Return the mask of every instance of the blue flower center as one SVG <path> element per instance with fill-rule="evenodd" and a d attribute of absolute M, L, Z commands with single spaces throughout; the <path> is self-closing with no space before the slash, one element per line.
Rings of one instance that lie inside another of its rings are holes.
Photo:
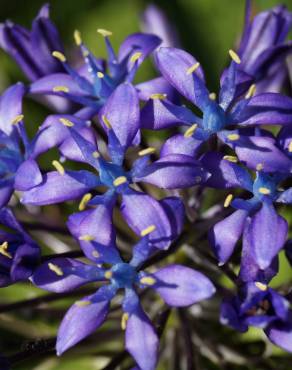
<path fill-rule="evenodd" d="M 277 182 L 270 176 L 266 174 L 262 173 L 258 173 L 253 185 L 253 193 L 255 197 L 262 201 L 268 197 L 272 199 L 277 195 Z"/>
<path fill-rule="evenodd" d="M 108 187 L 114 187 L 115 185 L 115 180 L 119 178 L 124 178 L 129 181 L 129 177 L 122 166 L 109 162 L 107 162 L 103 160 L 102 160 L 98 163 L 100 163 L 100 169 L 99 173 L 100 179 L 103 184 Z"/>
<path fill-rule="evenodd" d="M 215 133 L 221 131 L 226 125 L 226 116 L 224 110 L 216 103 L 212 101 L 210 101 L 210 102 L 206 108 L 203 113 L 203 120 L 202 124 L 204 129 L 209 132 L 211 133 Z"/>
<path fill-rule="evenodd" d="M 137 279 L 137 273 L 134 267 L 127 263 L 119 263 L 115 265 L 111 268 L 112 274 L 112 281 L 120 288 L 125 288 L 133 286 L 133 285 Z"/>

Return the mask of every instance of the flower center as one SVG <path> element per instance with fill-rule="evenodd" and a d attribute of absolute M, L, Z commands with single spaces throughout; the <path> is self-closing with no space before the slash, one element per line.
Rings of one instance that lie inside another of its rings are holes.
<path fill-rule="evenodd" d="M 129 287 L 133 285 L 137 279 L 137 273 L 134 267 L 127 263 L 117 263 L 111 270 L 112 274 L 112 278 L 111 278 L 119 287 L 120 288 L 124 288 Z"/>

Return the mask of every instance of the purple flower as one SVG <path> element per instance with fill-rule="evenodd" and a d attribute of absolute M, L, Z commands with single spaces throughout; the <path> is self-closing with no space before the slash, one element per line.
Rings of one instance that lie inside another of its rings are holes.
<path fill-rule="evenodd" d="M 157 65 L 163 76 L 183 96 L 202 111 L 202 119 L 186 107 L 173 104 L 164 96 L 158 94 L 148 101 L 142 111 L 142 125 L 146 128 L 161 129 L 179 125 L 188 125 L 189 129 L 185 133 L 186 138 L 192 136 L 196 139 L 205 141 L 212 135 L 217 134 L 224 143 L 237 145 L 240 136 L 238 130 L 234 130 L 235 126 L 244 127 L 246 131 L 252 126 L 276 124 L 283 125 L 290 125 L 292 121 L 291 109 L 292 105 L 292 99 L 275 93 L 265 93 L 254 96 L 256 87 L 247 76 L 242 74 L 238 69 L 241 62 L 239 57 L 234 51 L 230 50 L 232 61 L 229 68 L 222 75 L 218 103 L 214 93 L 210 93 L 206 86 L 203 70 L 197 60 L 181 49 L 161 47 L 156 53 L 156 59 Z"/>
<path fill-rule="evenodd" d="M 259 281 L 254 283 L 249 283 L 241 287 L 240 291 L 238 295 L 224 300 L 221 307 L 221 323 L 228 325 L 239 331 L 244 332 L 251 326 L 262 328 L 269 339 L 275 344 L 287 351 L 292 352 L 291 340 L 292 336 L 292 313 L 289 307 L 289 302 L 283 297 L 275 291 Z"/>
<path fill-rule="evenodd" d="M 62 139 L 63 132 L 67 131 L 66 139 L 59 148 L 65 157 L 87 163 L 93 168 L 93 172 L 87 170 L 75 171 L 66 170 L 58 161 L 53 162 L 57 171 L 47 173 L 42 183 L 30 190 L 24 193 L 22 201 L 29 204 L 38 205 L 52 204 L 83 197 L 80 204 L 80 210 L 84 210 L 86 205 L 97 206 L 96 210 L 85 211 L 84 215 L 92 219 L 92 223 L 101 217 L 105 217 L 107 225 L 112 225 L 111 214 L 118 195 L 122 195 L 121 211 L 128 224 L 139 234 L 150 226 L 155 226 L 155 230 L 151 236 L 156 242 L 160 239 L 159 248 L 166 248 L 169 241 L 177 236 L 181 227 L 183 216 L 183 206 L 177 198 L 168 198 L 159 202 L 150 196 L 139 191 L 133 189 L 132 185 L 141 182 L 147 182 L 163 188 L 184 188 L 206 180 L 208 175 L 199 162 L 189 155 L 185 154 L 174 154 L 169 151 L 165 150 L 159 159 L 149 164 L 150 155 L 154 152 L 154 148 L 148 148 L 141 150 L 138 154 L 139 158 L 134 162 L 130 170 L 125 168 L 124 163 L 125 152 L 139 137 L 139 104 L 137 92 L 131 84 L 126 83 L 119 86 L 109 99 L 100 114 L 103 126 L 108 136 L 108 153 L 111 159 L 109 160 L 102 157 L 98 148 L 95 137 L 92 130 L 90 136 L 82 133 L 76 124 L 80 121 L 73 116 L 69 118 L 62 118 L 50 126 L 52 136 Z M 107 190 L 105 194 L 92 197 L 90 192 L 101 186 L 105 186 Z M 80 213 L 70 217 L 70 223 L 80 223 Z M 106 214 L 104 208 L 108 210 Z"/>
<path fill-rule="evenodd" d="M 25 231 L 10 210 L 6 208 L 2 208 L 0 211 L 0 224 L 3 228 L 0 229 L 0 285 L 1 287 L 9 285 L 21 280 L 25 280 L 29 278 L 35 269 L 38 263 L 39 263 L 40 251 L 38 246 Z"/>
<path fill-rule="evenodd" d="M 282 217 L 278 215 L 273 205 L 274 202 L 283 203 L 291 203 L 291 189 L 283 191 L 278 190 L 278 185 L 288 176 L 277 173 L 271 174 L 261 171 L 257 171 L 255 181 L 245 169 L 219 154 L 210 152 L 205 155 L 202 161 L 212 176 L 207 180 L 206 185 L 217 188 L 228 188 L 239 187 L 253 194 L 251 199 L 234 198 L 230 193 L 226 199 L 224 204 L 227 208 L 230 205 L 237 210 L 226 218 L 218 223 L 210 230 L 209 239 L 215 253 L 219 261 L 223 264 L 229 259 L 233 252 L 237 242 L 243 233 L 243 253 L 242 264 L 244 279 L 253 279 L 246 271 L 253 270 L 253 274 L 257 275 L 259 271 L 267 269 L 271 264 L 284 244 L 287 234 L 288 228 L 286 220 Z M 256 270 L 254 264 L 258 265 Z M 273 230 L 277 230 L 276 234 Z"/>
<path fill-rule="evenodd" d="M 292 53 L 292 45 L 291 41 L 285 41 L 288 34 L 291 29 L 292 23 L 292 13 L 287 10 L 285 6 L 281 5 L 275 7 L 267 11 L 262 12 L 255 16 L 252 22 L 250 19 L 251 1 L 247 1 L 247 8 L 245 26 L 238 53 L 242 62 L 238 69 L 252 77 L 257 85 L 257 92 L 279 92 L 288 74 L 287 67 L 285 61 L 286 57 Z"/>
<path fill-rule="evenodd" d="M 148 317 L 144 312 L 139 300 L 137 289 L 150 288 L 154 289 L 169 306 L 176 307 L 188 306 L 210 297 L 214 294 L 215 289 L 211 281 L 202 274 L 192 269 L 179 265 L 170 265 L 151 273 L 138 269 L 153 251 L 148 234 L 143 237 L 134 247 L 133 256 L 129 263 L 124 262 L 121 258 L 114 242 L 108 246 L 93 242 L 93 248 L 81 247 L 94 264 L 86 264 L 77 260 L 58 258 L 42 265 L 35 273 L 32 279 L 33 283 L 43 289 L 56 292 L 65 292 L 90 282 L 105 282 L 97 292 L 78 301 L 69 309 L 63 320 L 59 329 L 56 348 L 58 356 L 82 340 L 102 325 L 108 316 L 110 302 L 119 290 L 123 289 L 125 293 L 122 305 L 123 313 L 120 326 L 126 331 L 125 345 L 127 350 L 133 357 L 141 370 L 150 370 L 155 369 L 157 363 L 159 339 Z M 112 265 L 106 269 L 103 264 Z"/>
<path fill-rule="evenodd" d="M 64 51 L 56 28 L 49 18 L 49 4 L 44 4 L 33 22 L 31 32 L 21 26 L 8 21 L 0 25 L 0 45 L 18 64 L 29 80 L 34 81 L 48 74 L 62 72 L 64 72 L 64 68 L 56 59 L 52 57 L 51 53 L 55 50 Z"/>

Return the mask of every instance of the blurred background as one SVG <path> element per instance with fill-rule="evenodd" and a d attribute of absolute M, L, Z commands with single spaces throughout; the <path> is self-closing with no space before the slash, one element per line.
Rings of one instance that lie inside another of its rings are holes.
<path fill-rule="evenodd" d="M 228 61 L 228 49 L 234 48 L 242 30 L 245 0 L 161 0 L 155 2 L 165 13 L 177 30 L 181 46 L 196 57 L 201 63 L 205 71 L 210 91 L 217 91 L 220 73 Z M 113 31 L 111 41 L 116 49 L 127 35 L 140 30 L 140 16 L 150 2 L 145 0 L 51 0 L 51 17 L 57 26 L 68 54 L 74 56 L 74 46 L 73 33 L 76 28 L 81 31 L 83 40 L 97 56 L 105 56 L 105 48 L 103 40 L 96 32 L 96 28 L 104 28 Z M 8 347 L 12 353 L 29 348 L 31 341 L 37 338 L 51 338 L 55 335 L 64 307 L 68 307 L 74 301 L 70 298 L 50 305 L 50 309 L 42 312 L 42 307 L 31 311 L 29 307 L 18 315 L 17 312 L 0 314 L 0 352 L 7 352 Z M 120 334 L 112 336 L 114 339 L 102 345 L 102 355 L 94 356 L 99 350 L 97 343 L 101 343 L 107 334 L 115 330 L 106 324 L 92 339 L 86 342 L 87 346 L 78 347 L 59 360 L 53 354 L 22 363 L 14 368 L 20 370 L 89 370 L 102 369 L 108 357 L 122 349 L 122 338 Z M 9 19 L 30 29 L 32 20 L 42 5 L 43 0 L 32 0 L 28 2 L 16 0 L 0 0 L 0 22 Z M 17 81 L 27 81 L 13 60 L 0 49 L 0 90 Z M 10 288 L 1 289 L 1 303 L 13 302 L 46 294 L 28 284 L 18 284 Z M 25 108 L 26 122 L 40 123 L 48 112 L 43 106 L 27 100 Z M 155 76 L 156 72 L 151 61 L 146 61 L 136 77 L 138 82 Z M 253 14 L 278 4 L 277 0 L 254 0 L 253 5 Z M 282 259 L 282 273 L 274 284 L 291 282 L 291 268 L 284 265 L 286 262 Z M 257 333 L 251 332 L 246 336 L 245 346 L 251 341 L 258 339 Z M 232 331 L 225 330 L 231 336 L 230 341 L 237 341 L 238 335 Z M 283 365 L 291 363 L 292 358 L 287 355 L 282 357 Z M 281 1 L 292 11 L 292 0 Z M 260 370 L 253 367 L 243 367 L 239 365 L 231 369 L 247 369 Z M 162 363 L 159 369 L 168 370 Z M 290 365 L 286 366 L 282 369 L 291 369 Z M 173 370 L 185 370 L 183 369 L 173 368 Z"/>

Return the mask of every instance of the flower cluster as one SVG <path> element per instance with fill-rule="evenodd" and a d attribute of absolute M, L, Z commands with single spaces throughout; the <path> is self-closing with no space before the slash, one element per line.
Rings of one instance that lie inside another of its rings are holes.
<path fill-rule="evenodd" d="M 269 282 L 278 272 L 278 255 L 285 245 L 288 234 L 288 221 L 276 204 L 292 204 L 292 191 L 289 185 L 292 169 L 292 98 L 281 93 L 287 74 L 285 59 L 292 51 L 292 42 L 285 40 L 292 25 L 292 15 L 283 5 L 263 12 L 250 19 L 251 3 L 247 0 L 244 31 L 237 51 L 229 49 L 228 64 L 221 74 L 219 93 L 209 92 L 203 69 L 198 60 L 187 52 L 179 48 L 176 34 L 169 27 L 164 16 L 153 6 L 144 15 L 145 33 L 132 34 L 123 41 L 117 53 L 111 43 L 112 32 L 101 28 L 96 31 L 104 40 L 107 52 L 107 60 L 96 57 L 84 43 L 78 29 L 73 34 L 81 58 L 78 68 L 67 58 L 57 30 L 49 17 L 49 5 L 44 5 L 33 22 L 31 31 L 9 21 L 0 26 L 0 45 L 18 64 L 30 82 L 26 85 L 20 82 L 4 91 L 0 99 L 0 222 L 4 229 L 0 233 L 0 285 L 5 286 L 28 279 L 39 288 L 58 293 L 69 292 L 86 284 L 95 283 L 96 291 L 74 303 L 65 315 L 58 332 L 56 348 L 58 356 L 98 329 L 108 317 L 111 302 L 123 289 L 121 326 L 125 333 L 125 347 L 141 370 L 155 370 L 158 359 L 159 336 L 141 304 L 143 293 L 152 288 L 169 307 L 185 307 L 209 298 L 215 293 L 215 284 L 204 274 L 190 267 L 174 263 L 153 269 L 151 259 L 161 254 L 169 255 L 174 242 L 185 234 L 185 224 L 191 224 L 191 230 L 196 231 L 188 210 L 190 203 L 187 195 L 209 189 L 233 190 L 219 207 L 219 220 L 208 227 L 209 244 L 221 269 L 233 259 L 238 261 L 239 271 L 235 278 L 236 290 L 222 295 L 221 322 L 243 332 L 251 326 L 262 328 L 270 341 L 288 351 L 292 351 L 292 317 L 288 298 L 269 287 Z M 78 209 L 67 218 L 67 229 L 81 248 L 82 259 L 56 255 L 49 259 L 41 259 L 41 248 L 23 227 L 17 216 L 20 209 L 29 214 L 34 208 L 69 202 L 77 203 Z M 40 126 L 32 138 L 26 133 L 22 103 L 26 96 L 48 105 L 53 111 Z M 145 59 L 152 55 L 159 77 L 138 84 L 134 83 L 136 72 Z M 124 257 L 122 242 L 117 236 L 118 223 L 131 230 L 135 240 L 131 253 Z M 170 136 L 159 146 L 156 141 L 151 147 L 144 143 L 149 131 L 154 137 L 160 129 Z M 40 158 L 52 150 L 57 157 L 44 168 Z"/>

